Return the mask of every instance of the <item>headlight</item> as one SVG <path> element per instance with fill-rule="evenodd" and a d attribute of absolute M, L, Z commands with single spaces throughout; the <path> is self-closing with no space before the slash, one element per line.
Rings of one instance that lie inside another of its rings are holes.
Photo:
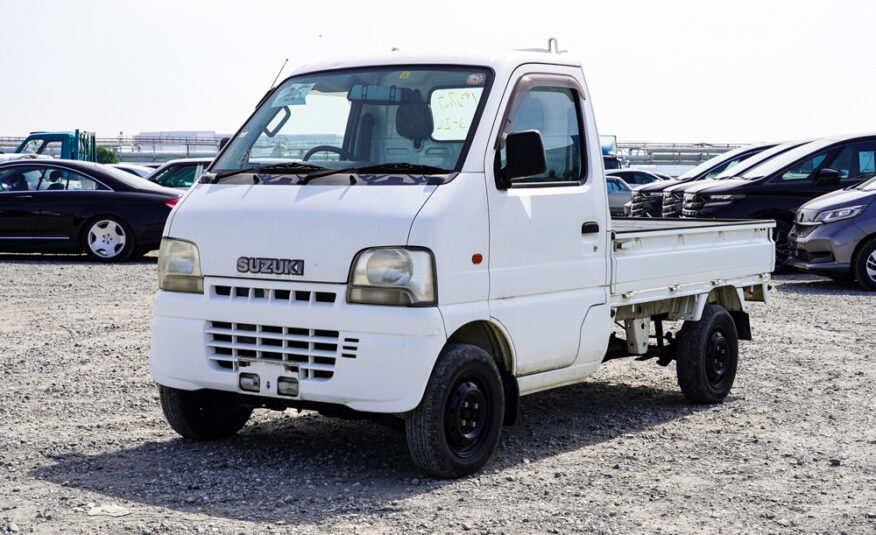
<path fill-rule="evenodd" d="M 713 195 L 709 195 L 706 197 L 707 201 L 727 201 L 742 198 L 745 196 L 742 194 L 715 194 Z"/>
<path fill-rule="evenodd" d="M 860 214 L 866 207 L 866 205 L 858 205 L 832 210 L 822 211 L 816 216 L 815 221 L 826 223 L 841 220 L 852 218 Z"/>
<path fill-rule="evenodd" d="M 643 196 L 649 198 L 658 198 L 663 196 L 663 192 L 661 191 L 651 192 L 653 191 L 649 191 L 645 192 L 638 192 Z"/>
<path fill-rule="evenodd" d="M 160 245 L 158 263 L 158 284 L 160 289 L 170 291 L 196 293 L 203 293 L 203 277 L 201 271 L 198 247 L 193 242 L 169 238 L 163 238 Z"/>
<path fill-rule="evenodd" d="M 354 259 L 351 272 L 347 300 L 350 303 L 404 306 L 427 306 L 437 304 L 434 259 L 432 253 L 425 249 L 399 248 L 382 248 L 363 249 Z"/>

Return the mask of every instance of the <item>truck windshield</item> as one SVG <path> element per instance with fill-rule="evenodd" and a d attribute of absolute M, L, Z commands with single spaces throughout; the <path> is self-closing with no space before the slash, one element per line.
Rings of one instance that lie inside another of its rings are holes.
<path fill-rule="evenodd" d="M 481 67 L 420 66 L 374 67 L 322 72 L 289 78 L 270 94 L 211 167 L 211 172 L 227 175 L 235 170 L 264 168 L 265 174 L 274 176 L 276 180 L 263 178 L 259 183 L 299 183 L 295 176 L 316 171 L 322 176 L 330 175 L 333 169 L 351 170 L 362 175 L 391 172 L 382 168 L 391 165 L 393 174 L 424 176 L 459 171 L 477 124 L 492 78 L 491 70 Z M 398 183 L 418 183 L 415 179 Z"/>

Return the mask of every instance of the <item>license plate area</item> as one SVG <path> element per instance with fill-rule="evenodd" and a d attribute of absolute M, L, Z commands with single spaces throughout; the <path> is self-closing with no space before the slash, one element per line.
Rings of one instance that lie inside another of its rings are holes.
<path fill-rule="evenodd" d="M 300 386 L 299 369 L 297 365 L 283 362 L 267 362 L 263 360 L 238 359 L 238 388 L 241 393 L 255 394 L 286 398 L 300 398 Z"/>

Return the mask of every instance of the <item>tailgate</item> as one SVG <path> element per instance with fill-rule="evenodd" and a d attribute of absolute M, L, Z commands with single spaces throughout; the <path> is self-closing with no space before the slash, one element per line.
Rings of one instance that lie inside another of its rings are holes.
<path fill-rule="evenodd" d="M 612 269 L 611 290 L 614 295 L 726 279 L 734 279 L 771 272 L 774 268 L 775 252 L 772 236 L 773 220 L 703 220 L 613 219 Z"/>

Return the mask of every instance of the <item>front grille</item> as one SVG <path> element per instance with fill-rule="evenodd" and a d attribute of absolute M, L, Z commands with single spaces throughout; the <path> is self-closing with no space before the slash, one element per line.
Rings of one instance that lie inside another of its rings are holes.
<path fill-rule="evenodd" d="M 789 236 L 793 237 L 804 238 L 811 234 L 817 227 L 818 225 L 798 223 L 792 227 L 792 229 Z"/>
<path fill-rule="evenodd" d="M 700 195 L 693 193 L 686 193 L 683 198 L 682 213 L 683 217 L 700 217 L 700 211 L 705 204 L 703 199 Z"/>
<path fill-rule="evenodd" d="M 651 197 L 646 197 L 645 194 L 638 192 L 634 192 L 631 200 L 630 211 L 630 216 L 635 217 L 645 217 L 647 214 L 647 208 L 649 204 L 649 200 L 652 198 L 659 202 L 660 192 Z"/>
<path fill-rule="evenodd" d="M 671 192 L 668 194 L 664 194 L 662 206 L 662 217 L 679 217 L 681 214 L 684 195 L 683 192 Z"/>
<path fill-rule="evenodd" d="M 237 371 L 240 360 L 260 360 L 287 364 L 298 369 L 300 380 L 327 380 L 333 377 L 335 362 L 341 352 L 346 358 L 355 358 L 358 344 L 350 344 L 349 339 L 344 339 L 343 348 L 340 352 L 339 331 L 213 321 L 207 324 L 207 339 L 208 358 L 222 368 Z"/>
<path fill-rule="evenodd" d="M 237 299 L 253 301 L 260 301 L 298 305 L 308 305 L 331 304 L 335 302 L 337 295 L 333 292 L 268 288 L 262 288 L 245 285 L 225 285 L 217 284 L 211 286 L 210 297 L 220 299 Z"/>

